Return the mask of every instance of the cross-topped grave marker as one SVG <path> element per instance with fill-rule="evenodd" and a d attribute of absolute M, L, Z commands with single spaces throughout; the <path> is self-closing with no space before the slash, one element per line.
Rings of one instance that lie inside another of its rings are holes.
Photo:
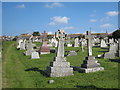
<path fill-rule="evenodd" d="M 50 54 L 50 49 L 47 45 L 46 38 L 48 34 L 47 34 L 45 30 L 43 34 L 42 32 L 43 38 L 43 42 L 42 46 L 39 51 L 41 55 L 42 54 Z"/>
<path fill-rule="evenodd" d="M 86 40 L 87 38 L 88 50 L 88 56 L 92 56 L 92 42 L 93 36 L 91 35 L 91 31 L 87 31 L 87 35 L 85 35 Z"/>
<path fill-rule="evenodd" d="M 47 34 L 45 30 L 44 29 L 44 33 L 42 33 L 43 37 L 43 42 L 46 41 L 46 38 L 48 34 Z"/>
<path fill-rule="evenodd" d="M 64 57 L 64 44 L 65 36 L 66 38 L 67 34 L 65 34 L 63 30 L 57 30 L 59 31 L 55 33 L 55 37 L 57 38 L 59 42 L 58 47 L 57 57 Z"/>
<path fill-rule="evenodd" d="M 94 56 L 92 56 L 92 41 L 93 37 L 91 36 L 91 32 L 89 31 L 87 31 L 87 35 L 84 37 L 86 38 L 88 43 L 87 42 L 88 51 L 88 55 L 85 60 L 84 60 L 82 65 L 80 66 L 82 67 L 74 67 L 74 70 L 81 72 L 87 73 L 92 72 L 101 71 L 105 69 L 102 67 L 100 67 L 100 65 L 97 60 L 96 60 Z"/>
<path fill-rule="evenodd" d="M 64 34 L 66 33 L 62 30 L 58 30 L 55 34 L 55 35 L 58 40 L 58 48 L 56 57 L 55 57 L 53 62 L 50 62 L 50 66 L 47 67 L 47 71 L 46 69 L 45 72 L 48 76 L 53 77 L 61 77 L 66 76 L 73 75 L 73 69 L 74 68 L 70 67 L 70 62 L 66 62 L 66 57 L 64 57 L 64 44 L 65 38 L 67 34 Z"/>

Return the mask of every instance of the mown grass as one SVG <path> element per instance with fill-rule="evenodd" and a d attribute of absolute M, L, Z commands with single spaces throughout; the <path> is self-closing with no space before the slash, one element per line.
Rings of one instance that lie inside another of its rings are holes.
<path fill-rule="evenodd" d="M 97 59 L 100 62 L 101 66 L 105 68 L 105 70 L 103 71 L 91 73 L 80 73 L 76 71 L 74 71 L 74 75 L 73 76 L 61 77 L 49 77 L 45 76 L 38 71 L 40 70 L 45 70 L 47 65 L 48 67 L 51 60 L 52 62 L 54 57 L 55 57 L 55 53 L 52 53 L 48 55 L 40 55 L 40 59 L 32 60 L 31 61 L 30 56 L 24 56 L 23 53 L 26 50 L 21 50 L 21 51 L 16 49 L 15 42 L 13 41 L 5 41 L 7 42 L 3 42 L 3 88 L 118 88 L 118 63 L 116 62 L 111 62 L 110 60 L 101 58 Z M 65 47 L 66 52 L 67 51 L 74 50 L 80 50 L 78 53 L 77 51 L 77 56 L 72 56 L 66 57 L 68 62 L 70 62 L 72 66 L 80 66 L 87 55 L 87 49 L 85 49 L 85 52 L 81 52 L 80 48 L 81 47 L 76 48 L 72 47 Z M 103 54 L 104 53 L 99 51 L 107 51 L 106 49 L 102 49 L 98 47 L 94 47 L 93 50 L 93 55 L 95 56 L 99 54 Z M 48 80 L 54 80 L 55 82 L 56 83 L 48 84 Z M 38 46 L 42 44 L 37 44 Z"/>

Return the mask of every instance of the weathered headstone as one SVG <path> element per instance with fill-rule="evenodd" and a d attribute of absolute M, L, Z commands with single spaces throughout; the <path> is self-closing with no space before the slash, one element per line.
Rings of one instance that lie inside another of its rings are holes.
<path fill-rule="evenodd" d="M 70 40 L 68 40 L 67 43 L 67 47 L 72 47 L 72 43 L 71 45 Z"/>
<path fill-rule="evenodd" d="M 41 55 L 42 54 L 50 54 L 50 49 L 47 45 L 46 39 L 47 35 L 46 31 L 43 32 L 45 33 L 42 33 L 44 37 L 42 46 L 39 51 Z"/>
<path fill-rule="evenodd" d="M 39 53 L 37 52 L 32 52 L 31 57 L 31 59 L 39 59 L 40 57 L 39 58 Z"/>
<path fill-rule="evenodd" d="M 27 51 L 23 54 L 27 55 L 31 55 L 32 53 L 32 52 L 36 51 L 33 49 L 33 46 L 31 42 L 30 41 L 27 45 Z"/>
<path fill-rule="evenodd" d="M 97 63 L 97 61 L 93 55 L 92 57 L 92 43 L 91 42 L 93 38 L 90 31 L 87 31 L 87 34 L 85 38 L 87 39 L 87 42 L 88 46 L 87 44 L 88 48 L 88 58 L 87 56 L 85 61 L 84 59 L 82 66 L 81 64 L 81 67 L 75 67 L 74 69 L 77 71 L 87 73 L 92 72 L 101 71 L 105 69 L 102 67 L 101 68 L 99 63 Z"/>
<path fill-rule="evenodd" d="M 48 76 L 53 77 L 62 77 L 66 76 L 73 75 L 73 68 L 70 67 L 70 62 L 66 62 L 66 58 L 64 56 L 64 42 L 66 35 L 63 30 L 58 30 L 58 32 L 56 32 L 55 36 L 56 34 L 56 39 L 57 37 L 59 41 L 58 44 L 57 56 L 55 57 L 53 62 L 50 62 L 50 66 L 47 67 L 47 71 L 46 69 L 45 72 Z"/>
<path fill-rule="evenodd" d="M 83 53 L 84 51 L 84 46 L 86 46 L 85 40 L 83 39 L 81 39 L 81 48 Z"/>
<path fill-rule="evenodd" d="M 21 44 L 23 41 L 24 40 L 20 39 L 18 40 L 17 41 L 17 49 L 20 49 Z"/>
<path fill-rule="evenodd" d="M 106 58 L 110 59 L 115 58 L 117 51 L 117 47 L 119 46 L 115 43 L 113 44 L 111 43 L 110 45 L 109 52 L 105 52 L 104 57 L 105 58 Z"/>
<path fill-rule="evenodd" d="M 78 54 L 74 51 L 70 51 L 68 55 L 66 56 L 74 56 Z"/>
<path fill-rule="evenodd" d="M 110 59 L 115 58 L 115 53 L 111 52 L 107 52 L 104 54 L 104 58 L 106 58 Z"/>
<path fill-rule="evenodd" d="M 78 38 L 75 38 L 75 42 L 74 47 L 79 47 L 79 43 Z"/>
<path fill-rule="evenodd" d="M 109 44 L 113 44 L 114 43 L 114 39 L 112 38 L 113 39 L 109 39 Z"/>
<path fill-rule="evenodd" d="M 100 47 L 107 47 L 107 46 L 104 40 L 102 38 L 101 42 Z"/>
<path fill-rule="evenodd" d="M 20 50 L 25 50 L 26 39 L 22 42 L 21 42 L 20 46 Z"/>

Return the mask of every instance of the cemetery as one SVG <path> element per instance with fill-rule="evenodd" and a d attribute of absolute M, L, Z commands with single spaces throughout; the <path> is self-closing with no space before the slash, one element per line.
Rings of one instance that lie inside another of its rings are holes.
<path fill-rule="evenodd" d="M 109 89 L 113 90 L 120 89 L 119 81 L 120 81 L 119 69 L 120 67 L 120 21 L 118 17 L 120 16 L 120 2 L 117 2 L 117 0 L 112 0 L 111 2 L 108 0 L 104 1 L 98 1 L 80 0 L 76 1 L 64 0 L 31 0 L 2 0 L 0 4 L 1 8 L 1 15 L 0 50 L 0 89 L 41 89 L 56 89 L 54 90 L 63 89 L 68 89 L 75 90 L 73 89 L 84 90 Z"/>
<path fill-rule="evenodd" d="M 16 41 L 3 41 L 3 50 L 2 54 L 3 64 L 3 84 L 2 84 L 4 88 L 78 88 L 83 89 L 100 88 L 118 88 L 118 65 L 120 61 L 120 40 L 119 38 L 115 40 L 116 39 L 102 38 L 102 39 L 94 37 L 94 36 L 91 31 L 86 31 L 85 37 L 81 37 L 81 38 L 76 37 L 70 38 L 70 34 L 69 36 L 65 31 L 60 29 L 61 30 L 56 30 L 53 37 L 51 39 L 47 38 L 48 34 L 45 30 L 42 34 L 43 39 L 39 39 L 36 37 L 31 36 L 28 38 L 18 37 Z"/>

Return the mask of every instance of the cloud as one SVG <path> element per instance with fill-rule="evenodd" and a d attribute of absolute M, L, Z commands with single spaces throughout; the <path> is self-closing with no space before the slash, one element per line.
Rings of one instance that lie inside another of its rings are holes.
<path fill-rule="evenodd" d="M 90 19 L 90 22 L 97 22 L 97 19 Z"/>
<path fill-rule="evenodd" d="M 53 20 L 47 25 L 54 25 L 63 24 L 67 24 L 69 22 L 67 21 L 71 19 L 69 18 L 64 16 L 64 17 L 59 16 L 55 16 L 49 19 Z"/>
<path fill-rule="evenodd" d="M 110 18 L 111 17 L 107 16 L 100 19 L 101 22 L 105 22 L 110 20 Z"/>
<path fill-rule="evenodd" d="M 23 4 L 19 5 L 18 4 L 17 8 L 25 8 L 25 5 Z"/>
<path fill-rule="evenodd" d="M 48 36 L 50 34 L 54 34 L 52 32 L 48 32 Z"/>
<path fill-rule="evenodd" d="M 106 13 L 108 16 L 117 16 L 118 15 L 118 11 L 110 11 Z"/>
<path fill-rule="evenodd" d="M 75 28 L 71 26 L 62 28 L 64 30 L 70 30 Z"/>
<path fill-rule="evenodd" d="M 48 8 L 61 7 L 63 6 L 63 4 L 56 2 L 51 4 L 46 4 L 45 7 Z"/>
<path fill-rule="evenodd" d="M 99 26 L 102 28 L 110 28 L 114 26 L 113 24 L 104 24 Z"/>

